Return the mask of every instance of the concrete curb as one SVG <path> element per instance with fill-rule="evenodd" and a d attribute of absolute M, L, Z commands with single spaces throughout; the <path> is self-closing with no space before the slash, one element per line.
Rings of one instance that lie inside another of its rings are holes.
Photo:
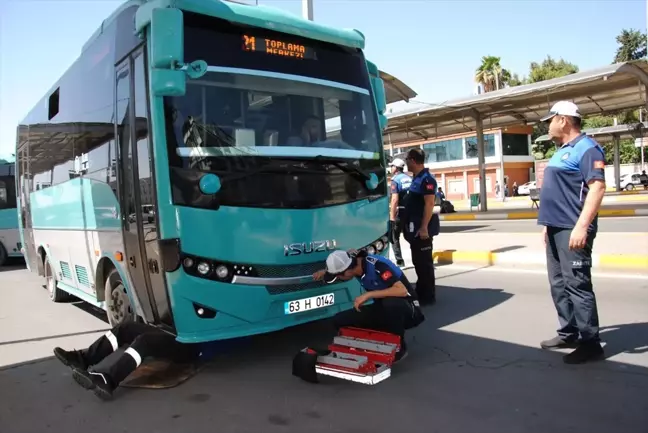
<path fill-rule="evenodd" d="M 445 221 L 487 220 L 512 220 L 537 219 L 538 210 L 532 211 L 521 211 L 509 212 L 487 213 L 463 213 L 459 212 L 451 214 L 439 214 L 440 220 Z M 601 209 L 599 212 L 599 217 L 616 217 L 639 216 L 648 216 L 648 208 L 640 208 L 636 209 Z"/>
<path fill-rule="evenodd" d="M 455 263 L 459 264 L 500 265 L 539 265 L 546 266 L 546 256 L 544 252 L 531 252 L 525 253 L 516 251 L 498 253 L 493 251 L 466 251 L 444 250 L 433 253 L 434 261 L 439 264 L 450 264 Z M 648 255 L 602 254 L 593 254 L 592 261 L 592 267 L 598 269 L 621 270 L 631 270 L 648 272 Z"/>

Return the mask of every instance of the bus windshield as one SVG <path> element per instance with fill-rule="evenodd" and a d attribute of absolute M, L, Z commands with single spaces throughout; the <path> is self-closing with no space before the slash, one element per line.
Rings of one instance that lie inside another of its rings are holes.
<path fill-rule="evenodd" d="M 364 56 L 360 50 L 265 29 L 246 27 L 212 17 L 201 16 L 187 12 L 184 17 L 185 30 L 184 43 L 185 63 L 203 59 L 209 66 L 207 73 L 198 79 L 188 79 L 184 96 L 164 98 L 166 135 L 174 204 L 210 208 L 222 205 L 269 208 L 312 208 L 345 203 L 386 194 L 385 181 L 369 191 L 358 171 L 368 175 L 373 172 L 381 179 L 385 179 L 381 134 Z M 198 179 L 206 172 L 216 173 L 223 180 L 221 189 L 212 201 L 198 191 Z M 241 177 L 241 173 L 254 173 Z"/>

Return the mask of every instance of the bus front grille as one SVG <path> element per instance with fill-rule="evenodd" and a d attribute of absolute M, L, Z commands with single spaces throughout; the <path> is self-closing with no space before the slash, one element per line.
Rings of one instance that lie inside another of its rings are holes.
<path fill-rule="evenodd" d="M 266 286 L 266 289 L 270 295 L 278 295 L 282 294 L 291 293 L 312 289 L 319 288 L 327 284 L 321 281 L 314 281 L 312 282 L 298 284 L 279 286 Z"/>
<path fill-rule="evenodd" d="M 319 270 L 325 269 L 326 265 L 325 261 L 320 261 L 318 262 L 308 263 L 293 265 L 253 265 L 257 273 L 259 278 L 282 278 L 302 276 L 311 275 Z"/>

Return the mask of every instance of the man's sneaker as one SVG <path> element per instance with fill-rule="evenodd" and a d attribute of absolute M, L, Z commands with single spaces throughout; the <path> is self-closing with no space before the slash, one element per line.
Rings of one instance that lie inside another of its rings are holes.
<path fill-rule="evenodd" d="M 402 267 L 406 266 L 405 265 L 405 264 L 404 260 L 400 259 L 402 260 L 397 260 L 397 266 Z"/>
<path fill-rule="evenodd" d="M 104 400 L 108 400 L 112 399 L 113 389 L 109 382 L 109 380 L 104 374 L 85 370 L 74 369 L 72 375 L 74 379 L 79 385 L 88 390 L 92 390 L 96 396 Z"/>
<path fill-rule="evenodd" d="M 539 345 L 544 349 L 549 349 L 570 348 L 574 348 L 578 347 L 578 343 L 576 339 L 567 339 L 557 336 L 551 339 L 542 341 Z"/>
<path fill-rule="evenodd" d="M 86 370 L 88 367 L 86 362 L 81 352 L 75 350 L 71 351 L 67 351 L 57 346 L 53 351 L 56 358 L 64 364 L 64 365 L 74 369 Z"/>
<path fill-rule="evenodd" d="M 567 364 L 581 364 L 590 361 L 595 361 L 604 359 L 604 350 L 598 341 L 594 342 L 586 342 L 582 343 L 572 352 L 564 356 L 563 357 L 563 361 Z"/>

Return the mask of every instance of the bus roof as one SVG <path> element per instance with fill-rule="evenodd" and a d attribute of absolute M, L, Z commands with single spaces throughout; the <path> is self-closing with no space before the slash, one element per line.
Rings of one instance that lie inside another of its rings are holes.
<path fill-rule="evenodd" d="M 310 38 L 354 48 L 365 49 L 365 37 L 360 31 L 353 29 L 339 29 L 314 22 L 300 17 L 277 8 L 219 0 L 148 0 L 138 10 L 136 16 L 136 31 L 140 32 L 150 23 L 152 10 L 157 8 L 174 7 L 182 10 L 215 17 L 251 26 L 269 29 L 294 35 Z"/>

